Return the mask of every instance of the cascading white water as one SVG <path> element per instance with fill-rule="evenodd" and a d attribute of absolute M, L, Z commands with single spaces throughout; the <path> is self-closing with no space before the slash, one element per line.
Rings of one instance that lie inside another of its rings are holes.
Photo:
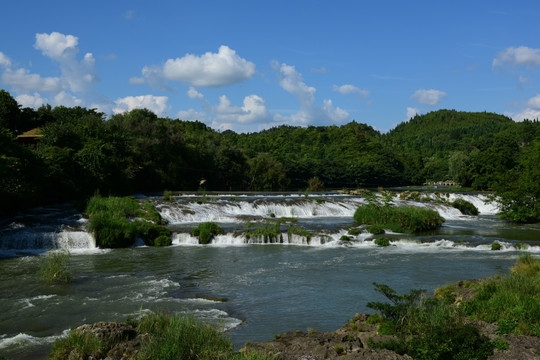
<path fill-rule="evenodd" d="M 23 228 L 0 237 L 0 250 L 26 250 L 59 249 L 73 250 L 80 249 L 92 249 L 96 248 L 95 240 L 91 234 L 85 231 L 79 230 L 44 231 L 39 229 L 31 228 Z"/>

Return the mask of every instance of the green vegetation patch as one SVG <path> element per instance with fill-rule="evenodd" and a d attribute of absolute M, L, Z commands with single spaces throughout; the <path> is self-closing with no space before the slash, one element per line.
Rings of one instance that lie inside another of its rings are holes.
<path fill-rule="evenodd" d="M 370 233 L 376 235 L 380 234 L 384 234 L 385 232 L 383 227 L 379 225 L 370 225 L 366 227 L 366 230 Z"/>
<path fill-rule="evenodd" d="M 513 333 L 540 337 L 540 296 L 540 260 L 527 253 L 518 258 L 516 264 L 511 270 L 511 275 L 489 278 L 474 285 L 475 297 L 471 300 L 464 303 L 463 309 L 466 314 L 472 318 L 499 324 L 500 333 Z"/>
<path fill-rule="evenodd" d="M 88 230 L 92 232 L 99 247 L 106 248 L 118 248 L 127 247 L 133 245 L 138 235 L 144 240 L 146 245 L 152 246 L 156 245 L 156 239 L 161 236 L 170 236 L 170 232 L 167 227 L 163 225 L 163 221 L 159 213 L 151 203 L 147 201 L 141 205 L 134 199 L 130 197 L 103 197 L 96 195 L 90 199 L 86 208 L 86 212 L 89 217 Z M 166 244 L 163 238 L 157 244 Z"/>
<path fill-rule="evenodd" d="M 453 207 L 459 209 L 462 214 L 467 215 L 477 215 L 480 213 L 479 212 L 475 205 L 465 200 L 461 199 L 457 199 L 450 204 Z"/>
<path fill-rule="evenodd" d="M 354 215 L 354 219 L 357 224 L 361 224 L 378 225 L 384 228 L 387 228 L 395 232 L 408 233 L 415 233 L 433 230 L 437 228 L 444 222 L 444 218 L 439 215 L 437 211 L 423 208 L 413 207 L 382 206 L 374 204 L 367 204 L 358 207 Z"/>
<path fill-rule="evenodd" d="M 66 251 L 62 251 L 58 252 L 51 252 L 41 259 L 39 274 L 41 280 L 49 284 L 69 284 L 72 280 L 72 274 L 70 268 L 70 254 Z"/>
<path fill-rule="evenodd" d="M 381 237 L 374 240 L 374 243 L 379 246 L 384 247 L 390 246 L 390 239 L 389 239 L 385 237 Z"/>
<path fill-rule="evenodd" d="M 199 244 L 209 244 L 212 239 L 215 235 L 221 234 L 222 230 L 219 225 L 213 222 L 205 222 L 200 224 L 190 232 L 193 236 L 197 236 L 199 239 Z"/>

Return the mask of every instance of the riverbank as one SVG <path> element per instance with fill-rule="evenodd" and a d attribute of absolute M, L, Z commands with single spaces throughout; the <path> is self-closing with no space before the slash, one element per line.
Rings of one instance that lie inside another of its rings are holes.
<path fill-rule="evenodd" d="M 281 359 L 286 360 L 359 359 L 498 359 L 537 359 L 540 355 L 540 298 L 540 260 L 527 255 L 521 255 L 509 275 L 492 277 L 480 280 L 463 281 L 437 289 L 432 297 L 423 297 L 421 290 L 411 290 L 409 294 L 400 295 L 386 285 L 375 284 L 376 290 L 386 296 L 390 303 L 372 302 L 367 305 L 382 314 L 357 314 L 339 329 L 331 332 L 320 332 L 312 328 L 306 332 L 296 331 L 275 335 L 275 339 L 245 345 L 239 353 L 232 353 L 232 345 L 224 339 L 225 346 L 216 350 L 212 345 L 203 345 L 206 352 L 220 351 L 220 359 Z M 217 335 L 206 325 L 201 325 L 177 316 L 157 315 L 144 316 L 141 320 L 124 323 L 98 323 L 80 326 L 66 339 L 61 340 L 53 346 L 53 353 L 62 355 L 57 359 L 91 355 L 97 359 L 137 359 L 154 343 L 160 343 L 160 348 L 175 347 L 162 338 L 163 334 L 174 334 L 175 344 L 180 340 L 188 349 L 200 349 L 207 336 L 198 337 L 176 334 L 179 330 L 169 328 L 169 324 L 189 323 L 188 328 L 200 328 Z M 90 343 L 100 344 L 91 351 L 85 345 Z M 171 358 L 160 356 L 151 357 L 157 359 Z M 161 324 L 148 326 L 148 322 Z"/>

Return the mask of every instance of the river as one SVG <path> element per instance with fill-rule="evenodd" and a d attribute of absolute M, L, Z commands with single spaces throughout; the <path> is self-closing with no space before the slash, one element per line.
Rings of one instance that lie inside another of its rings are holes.
<path fill-rule="evenodd" d="M 269 339 L 285 331 L 314 329 L 321 331 L 333 331 L 358 312 L 368 312 L 367 301 L 385 300 L 373 290 L 372 282 L 385 283 L 401 292 L 418 287 L 432 292 L 436 287 L 461 280 L 506 274 L 521 251 L 540 254 L 540 227 L 536 225 L 516 225 L 498 219 L 496 205 L 484 203 L 485 195 L 447 194 L 446 199 L 465 198 L 480 209 L 480 216 L 465 216 L 455 209 L 442 203 L 394 199 L 396 205 L 413 205 L 434 208 L 447 220 L 437 232 L 427 235 L 386 234 L 395 240 L 390 247 L 379 247 L 373 243 L 371 235 L 364 231 L 348 240 L 341 240 L 353 223 L 352 216 L 357 206 L 367 202 L 363 197 L 323 193 L 306 196 L 302 194 L 187 194 L 174 196 L 173 201 L 165 201 L 158 197 L 139 196 L 140 201 L 151 201 L 169 223 L 173 236 L 173 246 L 162 248 L 139 246 L 112 250 L 96 248 L 92 236 L 85 231 L 86 219 L 70 205 L 40 208 L 0 221 L 0 355 L 15 359 L 44 359 L 53 341 L 81 324 L 99 321 L 121 321 L 152 311 L 188 314 L 221 327 L 238 348 L 245 343 Z M 37 275 L 43 255 L 59 249 L 69 249 L 74 280 L 69 286 L 49 286 L 40 282 Z M 188 231 L 204 220 L 217 222 L 225 230 L 208 245 L 200 245 Z M 246 230 L 274 221 L 281 217 L 295 218 L 296 223 L 282 223 L 282 235 L 272 240 L 247 235 Z M 290 234 L 286 230 L 292 226 L 310 231 L 312 237 Z M 502 246 L 502 251 L 492 251 L 490 245 L 497 240 Z M 518 243 L 529 243 L 528 249 L 517 251 L 514 246 Z M 440 196 L 430 194 L 434 201 Z"/>

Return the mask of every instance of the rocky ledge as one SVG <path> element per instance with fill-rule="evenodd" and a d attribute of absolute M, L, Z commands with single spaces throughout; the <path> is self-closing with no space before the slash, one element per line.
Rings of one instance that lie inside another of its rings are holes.
<path fill-rule="evenodd" d="M 393 335 L 381 335 L 377 333 L 377 325 L 367 323 L 368 315 L 364 314 L 356 314 L 350 322 L 333 332 L 301 331 L 288 332 L 280 335 L 276 335 L 275 339 L 246 345 L 241 351 L 254 350 L 275 355 L 281 360 L 316 360 L 331 359 L 350 360 L 354 359 L 375 360 L 389 360 L 412 359 L 409 355 L 398 355 L 390 350 L 369 348 L 369 338 L 376 342 L 392 339 Z M 139 334 L 133 326 L 127 324 L 112 322 L 100 322 L 90 325 L 82 325 L 74 331 L 79 335 L 91 335 L 99 339 L 106 349 L 106 357 L 90 357 L 89 360 L 131 360 L 136 358 L 142 342 L 149 334 Z M 499 336 L 509 344 L 508 349 L 502 351 L 498 350 L 488 359 L 495 360 L 528 360 L 539 359 L 540 349 L 540 338 L 529 336 L 504 335 L 500 336 L 496 334 L 496 325 L 483 322 L 475 322 L 474 324 L 482 334 L 494 339 Z M 71 353 L 68 358 L 73 359 L 83 358 L 76 353 Z"/>
<path fill-rule="evenodd" d="M 350 360 L 354 359 L 375 360 L 413 359 L 409 356 L 397 354 L 389 350 L 381 349 L 372 349 L 369 345 L 369 339 L 378 342 L 395 338 L 391 335 L 378 335 L 377 330 L 377 325 L 365 323 L 369 315 L 363 314 L 356 314 L 350 322 L 334 332 L 323 332 L 310 331 L 306 333 L 301 331 L 290 332 L 278 335 L 272 340 L 247 345 L 240 351 L 254 350 L 277 355 L 280 360 L 316 360 L 331 359 Z M 527 360 L 540 359 L 540 338 L 528 336 L 504 335 L 500 336 L 496 334 L 496 325 L 478 321 L 472 324 L 480 330 L 480 333 L 487 336 L 492 340 L 499 337 L 506 341 L 509 345 L 507 350 L 496 350 L 489 360 Z"/>

